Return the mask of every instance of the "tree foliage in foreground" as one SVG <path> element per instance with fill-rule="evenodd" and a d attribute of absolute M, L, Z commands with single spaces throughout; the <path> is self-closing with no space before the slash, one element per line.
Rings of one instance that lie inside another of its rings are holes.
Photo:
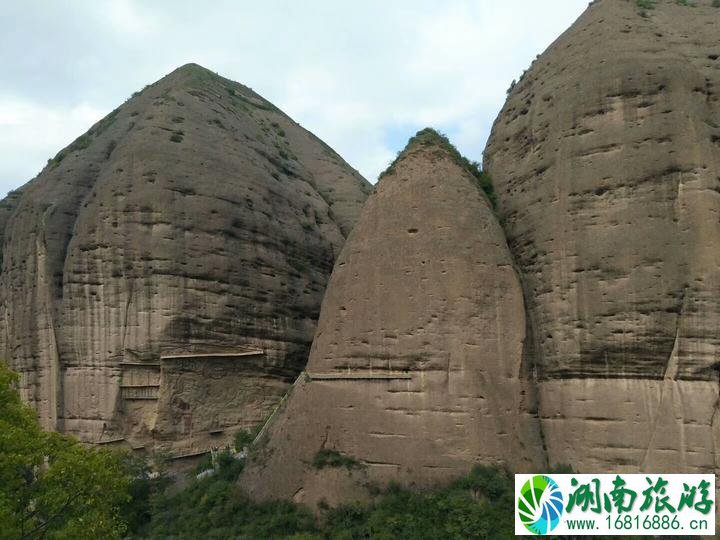
<path fill-rule="evenodd" d="M 85 447 L 72 438 L 42 430 L 32 409 L 22 402 L 16 389 L 18 376 L 0 362 L 0 539 L 50 538 L 54 539 L 121 538 L 126 529 L 121 513 L 128 500 L 129 477 L 119 456 L 106 451 Z"/>
<path fill-rule="evenodd" d="M 509 476 L 503 471 L 487 467 L 477 467 L 468 475 L 443 490 L 421 493 L 393 487 L 377 496 L 371 505 L 355 504 L 325 509 L 317 520 L 306 507 L 282 500 L 260 504 L 252 503 L 243 496 L 237 484 L 240 468 L 228 464 L 221 466 L 216 475 L 191 482 L 186 489 L 173 495 L 162 495 L 155 500 L 151 522 L 141 531 L 136 531 L 138 537 L 157 539 L 195 539 L 199 530 L 206 539 L 237 538 L 353 539 L 368 538 L 388 539 L 407 538 L 419 539 L 426 538 L 485 538 L 500 539 L 513 537 L 512 485 Z"/>
<path fill-rule="evenodd" d="M 306 507 L 286 501 L 252 503 L 242 493 L 237 481 L 244 465 L 227 452 L 217 456 L 215 473 L 199 480 L 193 477 L 185 488 L 178 491 L 169 489 L 166 477 L 152 473 L 148 463 L 122 454 L 86 447 L 69 437 L 42 431 L 31 408 L 21 402 L 17 389 L 17 376 L 0 363 L 0 539 L 48 538 L 53 539 L 140 538 L 159 539 L 292 538 L 299 539 L 422 538 L 510 538 L 513 534 L 513 491 L 510 477 L 503 471 L 488 467 L 477 467 L 468 475 L 442 490 L 419 492 L 393 487 L 376 495 L 371 504 L 353 504 L 323 509 L 317 517 Z"/>

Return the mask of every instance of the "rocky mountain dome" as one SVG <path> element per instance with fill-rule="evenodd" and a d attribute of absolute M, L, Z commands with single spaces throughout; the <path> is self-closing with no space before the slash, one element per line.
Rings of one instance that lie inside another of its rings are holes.
<path fill-rule="evenodd" d="M 367 485 L 394 482 L 426 488 L 468 472 L 475 463 L 496 463 L 522 470 L 544 466 L 538 423 L 523 350 L 526 328 L 522 290 L 501 228 L 478 181 L 444 137 L 426 129 L 413 138 L 376 187 L 338 259 L 323 302 L 319 324 L 307 368 L 262 437 L 241 482 L 254 498 L 288 498 L 314 505 L 324 498 L 329 504 L 365 496 Z M 346 460 L 349 471 L 323 466 L 323 459 Z"/>
<path fill-rule="evenodd" d="M 717 38 L 720 10 L 709 2 L 602 0 L 593 2 L 577 22 L 541 55 L 513 88 L 495 123 L 485 153 L 485 168 L 493 178 L 507 235 L 525 286 L 532 353 L 536 369 L 541 423 L 550 462 L 570 463 L 580 471 L 629 471 L 706 472 L 718 469 L 720 427 L 718 423 L 720 339 L 720 45 Z"/>
<path fill-rule="evenodd" d="M 506 463 L 511 469 L 566 464 L 581 472 L 705 472 L 718 470 L 720 382 L 720 51 L 717 38 L 720 10 L 710 2 L 597 0 L 514 84 L 491 132 L 483 163 L 496 188 L 498 221 L 484 198 L 470 188 L 469 175 L 435 150 L 411 145 L 371 197 L 332 274 L 306 374 L 296 384 L 282 412 L 269 426 L 242 481 L 255 497 L 289 496 L 315 503 L 323 485 L 329 499 L 363 498 L 363 485 L 388 478 L 419 485 L 453 477 L 474 461 Z M 336 467 L 321 467 L 331 456 Z"/>
<path fill-rule="evenodd" d="M 330 148 L 252 90 L 190 63 L 137 93 L 50 160 L 39 176 L 0 203 L 0 235 L 3 239 L 0 281 L 0 352 L 20 374 L 22 395 L 37 409 L 44 427 L 68 432 L 94 443 L 122 442 L 185 454 L 223 443 L 238 429 L 261 422 L 305 364 L 321 301 L 333 264 L 370 190 L 369 184 Z"/>

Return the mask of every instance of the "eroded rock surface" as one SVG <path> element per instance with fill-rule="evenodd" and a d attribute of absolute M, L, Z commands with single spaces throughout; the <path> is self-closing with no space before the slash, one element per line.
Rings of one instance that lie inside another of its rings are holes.
<path fill-rule="evenodd" d="M 720 79 L 720 44 L 717 38 L 720 10 L 701 0 L 693 8 L 668 0 L 656 2 L 654 9 L 641 10 L 632 0 L 602 0 L 594 2 L 573 26 L 538 58 L 513 89 L 495 124 L 485 154 L 485 164 L 498 190 L 499 208 L 526 289 L 544 437 L 551 463 L 568 463 L 582 471 L 714 471 L 718 466 L 718 368 L 720 337 Z"/>
<path fill-rule="evenodd" d="M 419 132 L 372 193 L 335 266 L 323 304 L 318 329 L 307 368 L 258 443 L 241 483 L 255 498 L 288 498 L 314 505 L 322 498 L 331 503 L 364 497 L 368 483 L 384 485 L 392 481 L 421 487 L 436 486 L 466 472 L 476 463 L 501 463 L 518 470 L 544 466 L 544 456 L 523 354 L 525 322 L 522 290 L 501 228 L 484 193 L 445 140 L 432 131 Z M 315 466 L 324 453 L 350 462 L 348 468 Z"/>
<path fill-rule="evenodd" d="M 91 443 L 123 439 L 134 445 L 161 445 L 164 450 L 189 452 L 228 440 L 237 429 L 261 422 L 305 364 L 330 269 L 370 190 L 369 184 L 327 146 L 249 88 L 217 76 L 197 65 L 186 65 L 138 93 L 51 160 L 39 176 L 0 206 L 2 250 L 0 350 L 22 377 L 22 395 L 38 410 L 43 426 L 76 434 Z M 196 354 L 195 360 L 171 366 L 160 357 L 168 351 Z M 196 365 L 195 376 L 180 376 L 178 371 Z M 260 350 L 261 356 L 231 356 Z"/>

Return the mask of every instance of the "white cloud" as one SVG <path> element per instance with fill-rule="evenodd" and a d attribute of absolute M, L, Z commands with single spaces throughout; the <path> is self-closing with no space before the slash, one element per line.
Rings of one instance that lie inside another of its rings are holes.
<path fill-rule="evenodd" d="M 19 187 L 38 173 L 49 158 L 84 132 L 108 112 L 86 104 L 80 104 L 69 109 L 46 107 L 36 103 L 12 97 L 0 96 L 0 162 L 3 168 L 2 175 L 9 180 L 1 187 L 6 191 Z"/>
<path fill-rule="evenodd" d="M 131 0 L 114 0 L 111 2 L 96 2 L 92 5 L 97 9 L 97 16 L 108 23 L 108 26 L 118 33 L 124 36 L 132 36 L 136 37 L 147 34 L 158 29 L 158 24 L 153 15 L 147 11 L 143 11 L 136 3 Z"/>
<path fill-rule="evenodd" d="M 0 54 L 8 60 L 0 76 L 0 190 L 18 187 L 39 171 L 45 161 L 136 90 L 191 60 L 254 88 L 337 150 L 346 160 L 372 181 L 416 130 L 429 125 L 442 129 L 469 158 L 479 160 L 494 117 L 502 105 L 508 84 L 582 12 L 587 0 L 523 1 L 501 2 L 405 0 L 350 3 L 322 0 L 305 3 L 276 0 L 255 3 L 218 0 L 209 9 L 199 10 L 196 3 L 179 0 L 98 2 L 77 0 L 70 18 L 54 5 L 43 7 L 16 0 L 8 4 L 13 33 L 0 26 Z M 37 37 L 29 44 L 25 38 L 29 34 Z"/>

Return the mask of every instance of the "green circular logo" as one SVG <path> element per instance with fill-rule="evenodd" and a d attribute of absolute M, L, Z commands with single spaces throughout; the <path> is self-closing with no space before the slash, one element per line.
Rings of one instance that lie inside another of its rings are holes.
<path fill-rule="evenodd" d="M 526 482 L 521 488 L 517 503 L 520 520 L 531 533 L 542 535 L 549 533 L 559 524 L 563 511 L 563 495 L 557 483 L 550 477 L 543 475 L 536 475 Z"/>

